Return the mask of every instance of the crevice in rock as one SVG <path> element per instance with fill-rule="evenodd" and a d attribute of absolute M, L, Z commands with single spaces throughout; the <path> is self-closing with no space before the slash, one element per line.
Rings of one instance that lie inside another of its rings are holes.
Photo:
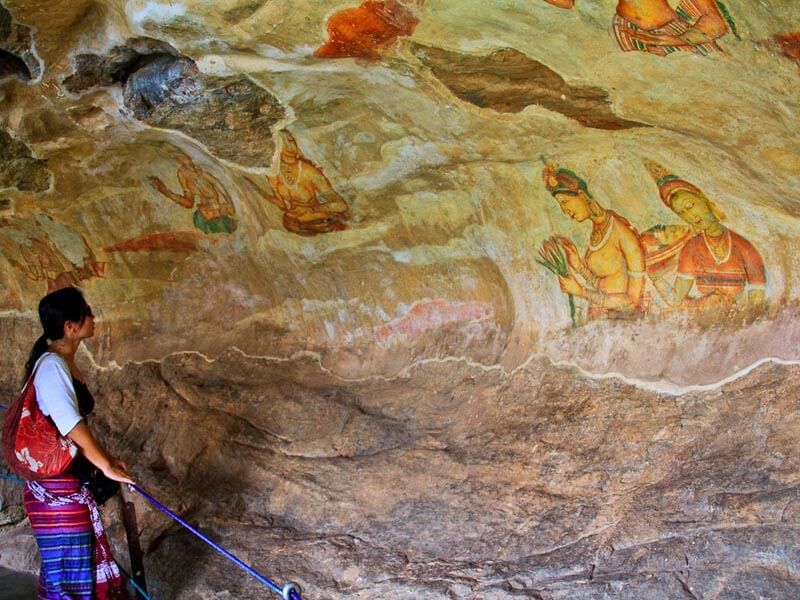
<path fill-rule="evenodd" d="M 608 91 L 595 86 L 571 85 L 556 71 L 516 50 L 505 48 L 484 56 L 471 55 L 417 44 L 410 44 L 411 52 L 457 97 L 478 107 L 505 113 L 517 113 L 531 105 L 538 105 L 574 120 L 585 126 L 598 129 L 615 130 L 649 126 L 643 123 L 620 118 L 612 109 Z"/>
<path fill-rule="evenodd" d="M 32 80 L 32 75 L 29 68 L 21 58 L 7 51 L 0 48 L 0 79 L 10 76 L 17 76 L 21 79 L 27 81 Z"/>
<path fill-rule="evenodd" d="M 274 149 L 272 128 L 286 116 L 286 111 L 275 97 L 244 75 L 225 77 L 212 76 L 201 73 L 194 60 L 181 54 L 169 44 L 150 38 L 133 38 L 124 45 L 115 47 L 105 55 L 81 54 L 76 57 L 74 72 L 63 81 L 66 89 L 74 94 L 96 87 L 110 87 L 117 84 L 122 85 L 125 108 L 137 119 L 152 126 L 180 131 L 203 144 L 218 157 L 249 167 L 265 167 L 271 162 Z"/>
<path fill-rule="evenodd" d="M 31 81 L 39 79 L 43 71 L 43 66 L 34 49 L 34 38 L 31 28 L 16 21 L 6 7 L 0 2 L 0 81 L 10 77 L 17 77 L 23 81 Z"/>

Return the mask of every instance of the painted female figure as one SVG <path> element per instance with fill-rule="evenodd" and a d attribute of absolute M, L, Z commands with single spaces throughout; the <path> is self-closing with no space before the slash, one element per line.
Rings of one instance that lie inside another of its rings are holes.
<path fill-rule="evenodd" d="M 748 240 L 728 228 L 722 223 L 723 215 L 717 206 L 697 187 L 673 174 L 654 162 L 646 160 L 645 165 L 657 183 L 661 201 L 691 227 L 694 233 L 681 249 L 678 260 L 677 275 L 673 283 L 667 282 L 663 277 L 664 271 L 650 269 L 650 277 L 663 300 L 671 306 L 739 308 L 759 309 L 764 307 L 766 277 L 764 263 L 758 251 Z M 694 287 L 699 295 L 695 298 L 688 297 Z"/>
<path fill-rule="evenodd" d="M 735 25 L 725 5 L 719 0 L 618 0 L 613 23 L 614 34 L 622 51 L 642 51 L 661 56 L 680 51 L 706 54 L 722 51 L 716 41 L 730 32 L 736 33 Z M 575 0 L 544 0 L 561 8 L 572 9 Z"/>
<path fill-rule="evenodd" d="M 559 281 L 562 292 L 588 300 L 588 318 L 633 316 L 643 310 L 643 300 L 645 265 L 644 253 L 636 232 L 627 220 L 609 209 L 604 208 L 593 199 L 584 180 L 568 169 L 557 168 L 553 165 L 546 165 L 542 175 L 548 190 L 558 203 L 563 213 L 578 222 L 590 221 L 592 227 L 589 244 L 582 256 L 573 242 L 564 236 L 557 239 L 565 251 L 570 273 L 566 276 L 560 276 Z"/>

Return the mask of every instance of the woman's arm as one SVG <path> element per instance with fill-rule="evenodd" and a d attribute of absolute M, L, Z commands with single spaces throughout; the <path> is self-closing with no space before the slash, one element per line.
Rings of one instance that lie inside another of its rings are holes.
<path fill-rule="evenodd" d="M 98 468 L 109 478 L 116 481 L 133 484 L 134 482 L 128 472 L 127 465 L 123 462 L 111 456 L 97 441 L 86 423 L 82 419 L 66 436 L 76 443 L 88 460 Z"/>
<path fill-rule="evenodd" d="M 659 294 L 668 305 L 675 307 L 679 306 L 687 296 L 691 290 L 694 280 L 682 277 L 676 277 L 672 285 L 663 278 L 662 274 L 658 273 L 651 273 L 650 278 Z"/>

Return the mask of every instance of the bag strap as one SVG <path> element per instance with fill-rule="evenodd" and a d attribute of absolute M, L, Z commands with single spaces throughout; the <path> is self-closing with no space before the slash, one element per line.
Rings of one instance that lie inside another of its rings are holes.
<path fill-rule="evenodd" d="M 45 357 L 57 353 L 46 351 L 37 360 L 32 370 L 31 374 L 25 383 L 20 391 L 19 396 L 25 393 L 29 386 L 33 381 L 38 368 Z"/>

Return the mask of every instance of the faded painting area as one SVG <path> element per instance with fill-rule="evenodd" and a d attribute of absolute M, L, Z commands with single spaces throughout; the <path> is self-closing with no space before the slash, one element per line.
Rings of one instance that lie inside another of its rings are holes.
<path fill-rule="evenodd" d="M 56 30 L 45 11 L 32 12 L 25 27 L 41 27 L 40 57 L 51 66 L 39 84 L 9 72 L 3 87 L 7 105 L 1 133 L 7 150 L 0 155 L 5 193 L 0 255 L 3 309 L 26 310 L 47 290 L 74 283 L 103 299 L 109 335 L 118 340 L 101 360 L 143 359 L 191 349 L 213 355 L 232 346 L 260 356 L 311 350 L 340 374 L 395 373 L 416 359 L 456 356 L 509 369 L 540 353 L 600 375 L 609 371 L 651 383 L 713 383 L 765 358 L 793 359 L 796 262 L 786 243 L 796 235 L 797 138 L 790 124 L 798 101 L 792 46 L 793 13 L 786 8 L 754 16 L 734 3 L 702 0 L 603 3 L 593 8 L 579 1 L 539 0 L 507 7 L 399 0 L 332 6 L 229 3 L 209 14 L 198 5 L 134 1 L 121 12 L 95 9 L 105 29 Z M 736 360 L 716 355 L 701 368 L 680 350 L 693 337 L 743 347 Z M 607 326 L 639 339 L 602 356 L 587 349 Z M 5 35 L 28 40 L 24 25 L 12 19 Z M 200 33 L 216 40 L 214 48 L 200 43 Z M 224 49 L 240 44 L 254 48 L 250 53 Z"/>

